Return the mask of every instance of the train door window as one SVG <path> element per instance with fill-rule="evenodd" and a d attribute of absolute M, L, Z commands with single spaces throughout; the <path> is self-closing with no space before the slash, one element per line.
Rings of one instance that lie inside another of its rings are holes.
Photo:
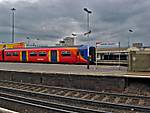
<path fill-rule="evenodd" d="M 13 55 L 14 56 L 18 56 L 19 55 L 18 52 L 14 52 Z"/>
<path fill-rule="evenodd" d="M 37 53 L 35 52 L 30 52 L 30 56 L 37 56 Z"/>
<path fill-rule="evenodd" d="M 11 56 L 11 52 L 7 52 L 6 55 L 7 56 Z"/>
<path fill-rule="evenodd" d="M 90 47 L 89 50 L 89 55 L 91 56 L 91 60 L 93 63 L 96 59 L 96 53 L 95 47 Z M 100 58 L 100 53 L 98 57 L 97 55 L 97 58 L 101 59 Z"/>
<path fill-rule="evenodd" d="M 51 61 L 52 63 L 56 63 L 57 61 L 57 50 L 51 50 L 51 54 L 50 58 L 51 56 Z"/>
<path fill-rule="evenodd" d="M 48 54 L 46 52 L 42 51 L 40 53 L 39 51 L 39 56 L 46 56 Z"/>
<path fill-rule="evenodd" d="M 71 56 L 71 52 L 69 51 L 62 51 L 61 54 L 63 56 Z"/>

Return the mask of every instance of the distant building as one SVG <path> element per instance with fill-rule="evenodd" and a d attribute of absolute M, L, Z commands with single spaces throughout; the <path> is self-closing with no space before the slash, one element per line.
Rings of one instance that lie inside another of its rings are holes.
<path fill-rule="evenodd" d="M 55 45 L 58 46 L 65 46 L 64 43 L 65 45 L 65 41 L 59 41 L 59 43 Z"/>
<path fill-rule="evenodd" d="M 52 41 L 50 40 L 46 40 L 32 39 L 27 39 L 25 42 L 28 48 L 29 47 L 36 47 L 49 46 L 53 46 L 54 45 Z"/>
<path fill-rule="evenodd" d="M 133 43 L 133 47 L 140 48 L 142 48 L 143 47 L 143 43 Z"/>
<path fill-rule="evenodd" d="M 74 44 L 74 38 L 72 37 L 66 37 L 65 39 L 64 37 L 65 46 L 73 46 Z"/>
<path fill-rule="evenodd" d="M 66 37 L 62 40 L 64 41 L 59 41 L 59 43 L 55 45 L 60 46 L 74 46 L 74 37 Z"/>

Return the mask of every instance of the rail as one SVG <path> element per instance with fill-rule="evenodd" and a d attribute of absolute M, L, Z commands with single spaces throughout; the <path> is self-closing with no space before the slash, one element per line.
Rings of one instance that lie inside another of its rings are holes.
<path fill-rule="evenodd" d="M 101 112 L 103 111 L 99 111 L 99 109 L 103 109 L 105 112 L 106 108 L 112 109 L 114 109 L 110 111 L 115 111 L 116 113 L 116 109 L 122 110 L 146 112 L 150 112 L 150 97 L 146 96 L 136 95 L 131 95 L 116 93 L 112 93 L 100 92 L 83 90 L 67 88 L 56 87 L 52 86 L 48 86 L 33 84 L 26 84 L 22 83 L 5 81 L 1 81 L 0 84 L 0 91 L 10 92 L 19 94 L 31 96 L 32 94 L 32 98 L 36 95 L 37 97 L 44 98 L 57 102 L 61 102 L 60 101 L 73 106 L 75 105 L 84 106 L 91 108 L 94 110 Z"/>

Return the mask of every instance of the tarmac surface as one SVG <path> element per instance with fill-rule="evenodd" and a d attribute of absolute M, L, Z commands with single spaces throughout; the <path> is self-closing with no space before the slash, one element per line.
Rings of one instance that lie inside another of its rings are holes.
<path fill-rule="evenodd" d="M 114 66 L 98 65 L 97 67 L 94 65 L 90 65 L 90 69 L 87 69 L 87 65 L 79 65 L 61 64 L 50 64 L 32 63 L 14 63 L 4 62 L 0 62 L 0 70 L 11 71 L 27 72 L 38 73 L 49 73 L 60 74 L 58 73 L 64 74 L 68 74 L 83 75 L 100 76 L 109 76 L 122 77 L 126 77 L 143 78 L 150 78 L 150 72 L 129 72 L 127 71 L 127 67 L 119 66 Z"/>

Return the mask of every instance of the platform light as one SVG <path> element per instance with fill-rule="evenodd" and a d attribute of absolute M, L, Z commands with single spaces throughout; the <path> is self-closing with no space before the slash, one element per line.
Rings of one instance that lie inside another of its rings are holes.
<path fill-rule="evenodd" d="M 15 33 L 14 35 L 15 29 L 15 10 L 17 9 L 13 8 L 11 9 L 12 13 L 12 43 L 16 42 L 15 41 Z"/>
<path fill-rule="evenodd" d="M 89 15 L 93 12 L 91 11 L 86 8 L 82 9 L 87 13 L 87 33 L 84 35 L 87 35 L 88 40 L 89 38 L 89 34 L 91 33 L 90 26 Z M 88 59 L 87 64 L 87 69 L 89 69 L 89 62 L 90 64 L 89 57 L 89 51 L 88 52 L 88 56 L 87 61 Z M 89 49 L 89 47 L 87 48 Z M 88 46 L 89 46 L 89 45 L 88 44 Z"/>

